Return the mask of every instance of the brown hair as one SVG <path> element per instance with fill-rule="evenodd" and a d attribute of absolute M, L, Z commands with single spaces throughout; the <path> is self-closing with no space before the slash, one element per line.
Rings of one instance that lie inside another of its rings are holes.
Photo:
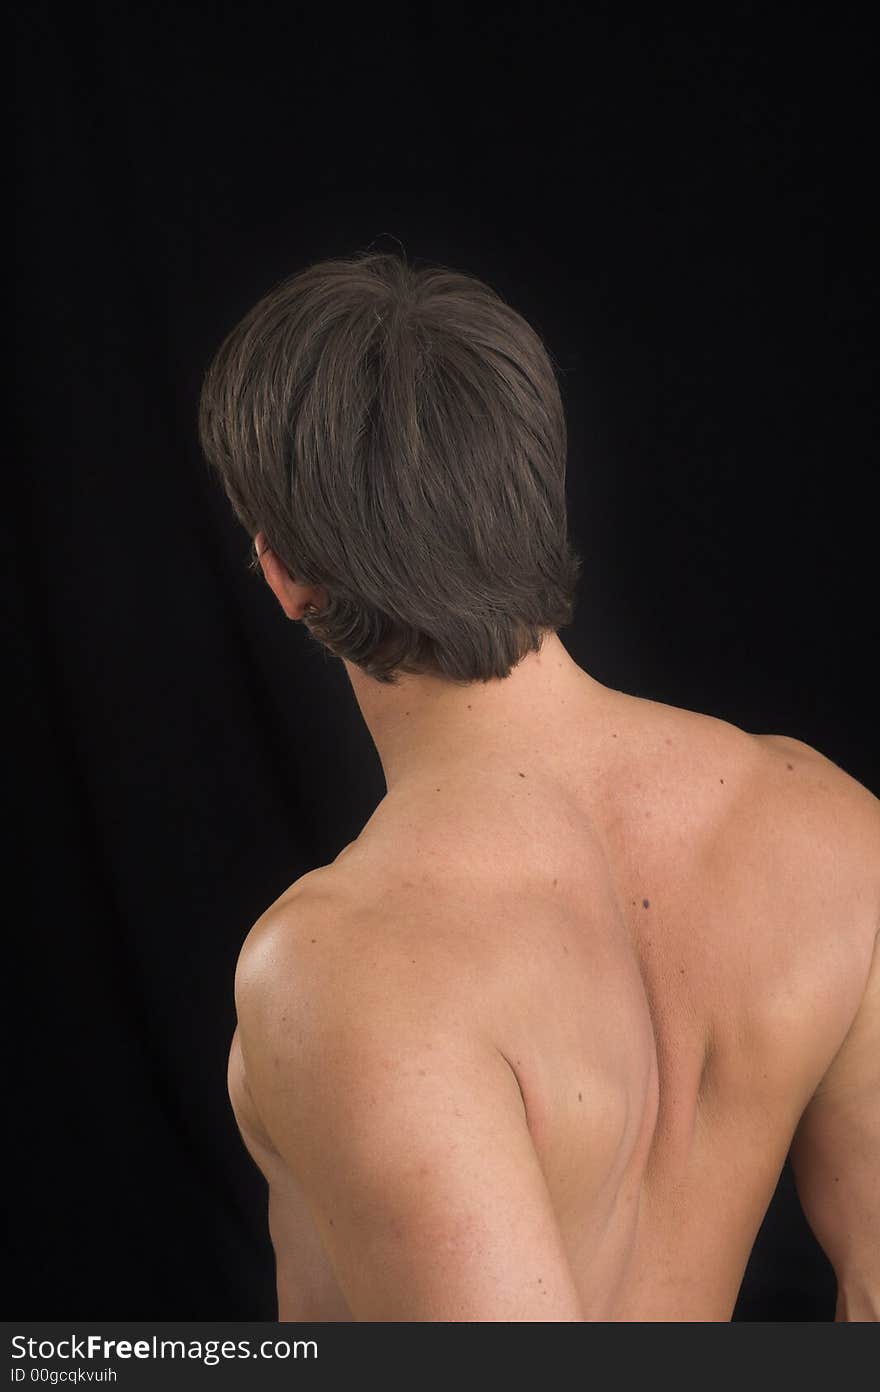
<path fill-rule="evenodd" d="M 543 634 L 571 622 L 580 561 L 568 543 L 565 500 L 566 425 L 554 368 L 539 335 L 483 281 L 443 267 L 416 269 L 396 254 L 365 253 L 313 264 L 273 288 L 228 335 L 207 372 L 200 399 L 199 432 L 206 459 L 218 472 L 236 515 L 252 538 L 260 531 L 294 578 L 326 588 L 328 603 L 305 622 L 317 640 L 380 681 L 394 682 L 395 672 L 428 673 L 461 683 L 505 677 L 526 652 L 539 650 Z"/>

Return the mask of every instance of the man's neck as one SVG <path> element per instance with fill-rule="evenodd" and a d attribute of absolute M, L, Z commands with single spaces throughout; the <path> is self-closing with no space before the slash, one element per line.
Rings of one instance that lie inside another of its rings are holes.
<path fill-rule="evenodd" d="M 548 633 L 539 652 L 529 653 L 506 678 L 461 685 L 432 676 L 402 674 L 396 684 L 382 684 L 348 661 L 345 665 L 357 700 L 380 757 L 388 789 L 430 772 L 508 749 L 527 749 L 563 731 L 568 717 L 576 717 L 592 699 L 597 703 L 607 690 L 574 662 L 556 634 Z"/>

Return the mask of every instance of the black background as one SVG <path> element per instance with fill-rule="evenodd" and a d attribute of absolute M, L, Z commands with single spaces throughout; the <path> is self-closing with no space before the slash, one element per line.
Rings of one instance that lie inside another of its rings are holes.
<path fill-rule="evenodd" d="M 16 444 L 4 468 L 10 688 L 18 698 L 8 748 L 27 760 L 12 823 L 24 836 L 10 883 L 23 885 L 25 912 L 12 916 L 9 1004 L 21 1006 L 10 1053 L 14 1317 L 37 1319 L 273 1319 L 276 1311 L 263 1186 L 239 1140 L 224 1090 L 235 958 L 250 923 L 293 880 L 354 837 L 384 791 L 379 764 L 339 663 L 326 659 L 246 570 L 249 543 L 198 452 L 195 409 L 202 374 L 221 337 L 262 292 L 304 263 L 373 246 L 482 275 L 539 328 L 558 363 L 570 428 L 570 526 L 585 563 L 575 623 L 561 635 L 580 665 L 611 686 L 808 741 L 880 792 L 872 661 L 876 654 L 876 228 L 868 201 L 877 118 L 869 100 L 868 10 L 729 4 L 691 12 L 618 6 L 382 7 L 51 5 L 39 1 L 17 9 Z M 831 1319 L 834 1279 L 802 1218 L 786 1171 L 748 1267 L 738 1319 Z"/>

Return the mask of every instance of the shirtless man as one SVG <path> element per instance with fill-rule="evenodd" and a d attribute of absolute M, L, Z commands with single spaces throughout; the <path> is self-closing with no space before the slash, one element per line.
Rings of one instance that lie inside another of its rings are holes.
<path fill-rule="evenodd" d="M 229 1058 L 229 1094 L 244 1141 L 266 1179 L 282 1321 L 722 1321 L 729 1320 L 754 1239 L 789 1151 L 805 1212 L 838 1275 L 838 1320 L 877 1320 L 880 1306 L 880 812 L 877 798 L 818 751 L 788 736 L 748 733 L 723 720 L 608 689 L 574 662 L 558 637 L 574 575 L 563 522 L 564 433 L 551 367 L 535 333 L 480 282 L 443 270 L 417 272 L 388 256 L 312 266 L 262 300 L 222 346 L 202 394 L 201 435 L 282 610 L 343 661 L 384 770 L 388 791 L 358 837 L 331 863 L 303 876 L 260 916 L 242 947 L 235 983 L 238 1023 Z"/>

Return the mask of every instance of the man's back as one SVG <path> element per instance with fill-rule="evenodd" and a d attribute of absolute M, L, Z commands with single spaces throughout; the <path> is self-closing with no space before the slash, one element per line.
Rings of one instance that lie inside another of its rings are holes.
<path fill-rule="evenodd" d="M 751 736 L 722 721 L 611 691 L 580 729 L 575 718 L 563 740 L 540 731 L 517 749 L 491 751 L 480 766 L 458 767 L 385 798 L 359 838 L 331 865 L 302 878 L 260 919 L 241 954 L 240 974 L 267 960 L 296 978 L 296 992 L 326 992 L 352 977 L 367 983 L 358 999 L 377 1017 L 403 1011 L 435 983 L 454 1003 L 455 1025 L 489 1038 L 510 1066 L 585 1319 L 729 1319 L 749 1251 L 802 1116 L 793 1155 L 805 1205 L 842 1278 L 859 1286 L 859 1311 L 867 1311 L 877 1273 L 865 1268 L 876 1210 L 852 1217 L 868 1197 L 872 1160 L 865 1148 L 877 1142 L 878 968 L 870 970 L 880 917 L 880 838 L 877 800 L 834 765 L 796 740 Z M 247 1077 L 237 1035 L 230 1056 L 230 1093 L 244 1139 L 270 1184 L 270 1224 L 277 1257 L 280 1318 L 351 1318 L 310 1205 L 281 1155 L 266 1084 Z M 855 1223 L 865 1232 L 860 1244 L 836 1235 Z M 834 1191 L 857 1196 L 836 1217 Z M 457 1111 L 441 1120 L 454 1149 Z M 411 1086 L 431 1074 L 418 1063 Z M 859 1097 L 847 1116 L 841 1097 Z"/>

